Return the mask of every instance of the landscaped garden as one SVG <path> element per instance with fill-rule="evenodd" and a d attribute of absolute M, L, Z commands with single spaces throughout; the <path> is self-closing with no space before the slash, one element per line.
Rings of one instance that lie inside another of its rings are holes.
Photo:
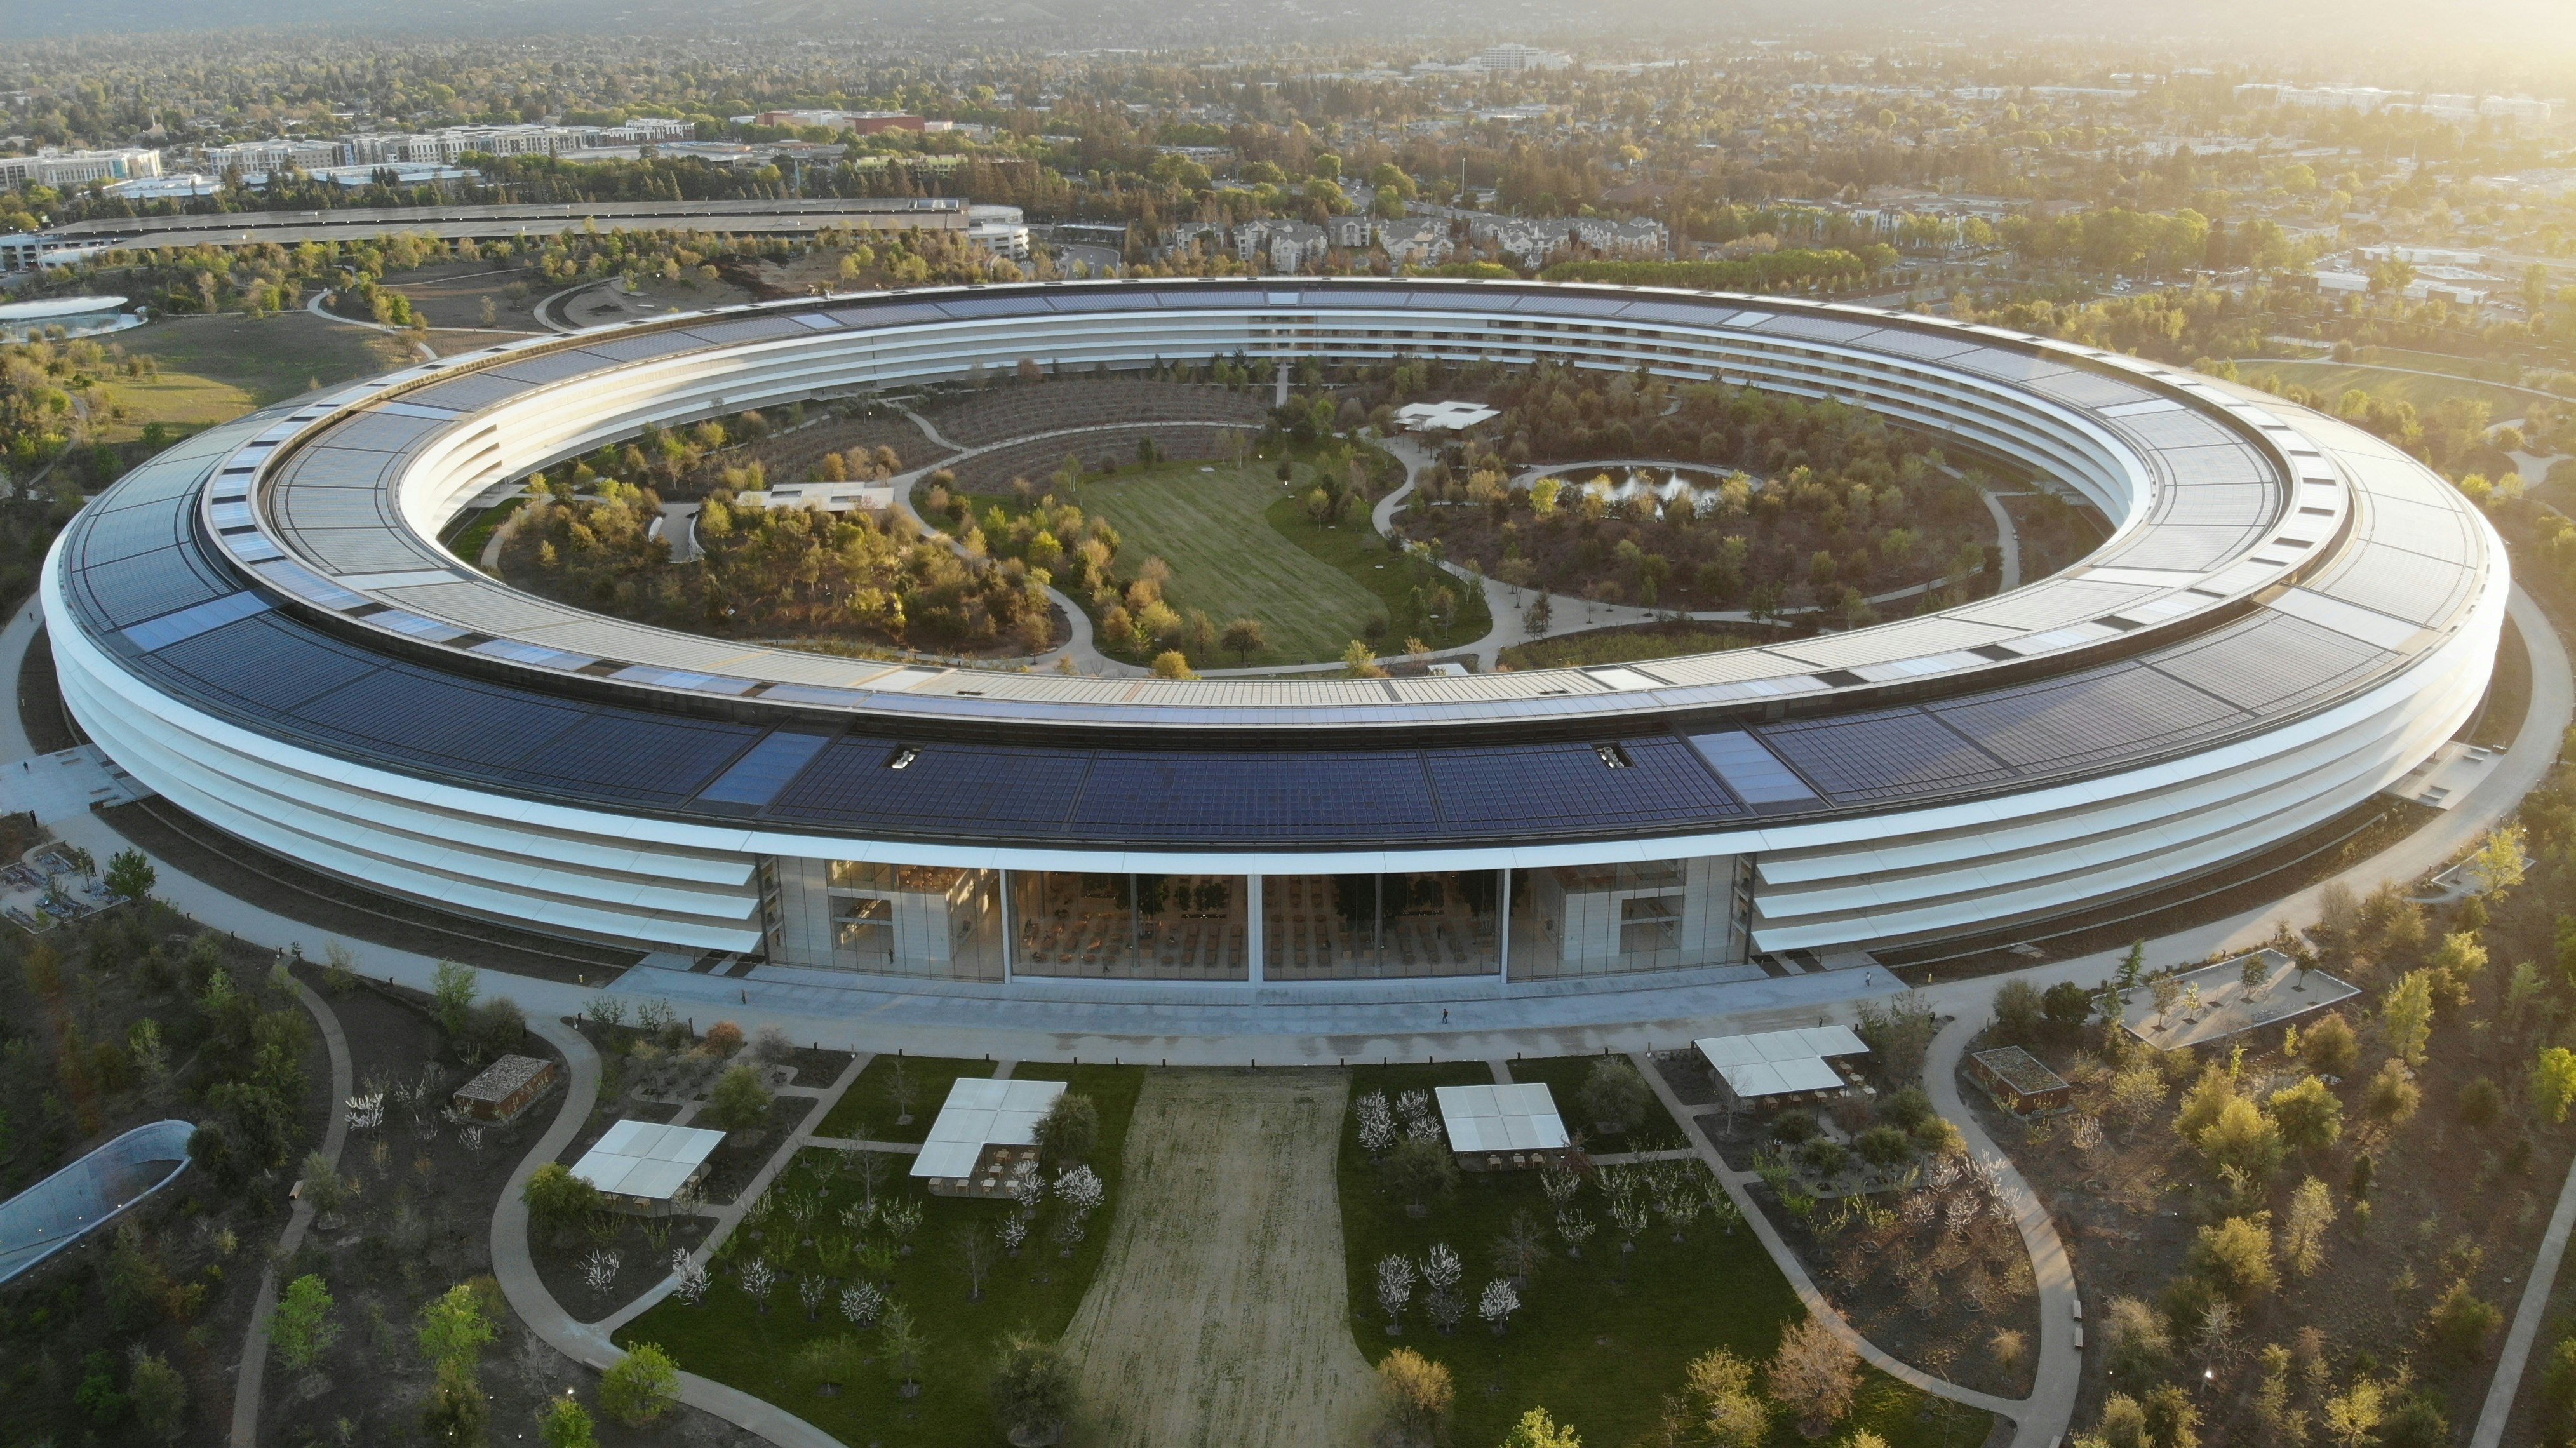
<path fill-rule="evenodd" d="M 1076 1126 L 1043 1132 L 1042 1191 L 1023 1199 L 932 1196 L 901 1154 L 810 1148 L 798 1154 L 719 1248 L 709 1275 L 629 1323 L 616 1335 L 620 1344 L 656 1343 L 684 1368 L 774 1401 L 845 1440 L 978 1445 L 999 1441 L 1004 1431 L 992 1384 L 1018 1334 L 1021 1382 L 1063 1333 L 1093 1279 L 1117 1209 L 1127 1129 L 1143 1068 L 1028 1066 L 1015 1079 L 1067 1081 L 1067 1099 L 1088 1102 L 1091 1126 L 1080 1128 L 1081 1111 L 1058 1107 Z M 881 1057 L 825 1124 L 843 1130 L 896 1131 Z M 952 1062 L 935 1095 L 926 1089 L 942 1065 L 906 1061 L 925 1068 L 913 1140 L 926 1128 L 949 1081 L 985 1064 Z"/>
<path fill-rule="evenodd" d="M 1837 1431 L 1866 1427 L 1894 1445 L 1976 1444 L 1987 1430 L 1988 1415 L 1935 1400 L 1819 1343 L 1793 1292 L 1706 1168 L 1695 1160 L 1554 1170 L 1457 1171 L 1409 1093 L 1493 1081 L 1488 1067 L 1462 1064 L 1357 1068 L 1339 1168 L 1353 1335 L 1384 1375 L 1401 1380 L 1411 1365 L 1382 1361 L 1405 1348 L 1446 1369 L 1454 1396 L 1452 1435 L 1461 1443 L 1496 1443 L 1534 1406 L 1597 1443 L 1663 1442 L 1669 1412 L 1682 1443 L 1717 1410 L 1749 1424 L 1757 1442 L 1798 1443 L 1802 1426 Z M 1514 1079 L 1588 1078 L 1599 1058 L 1513 1064 Z M 1382 1096 L 1396 1139 L 1373 1151 L 1361 1125 Z M 1628 1132 L 1650 1138 L 1680 1134 L 1650 1101 Z M 1803 1407 L 1779 1401 L 1785 1388 Z"/>

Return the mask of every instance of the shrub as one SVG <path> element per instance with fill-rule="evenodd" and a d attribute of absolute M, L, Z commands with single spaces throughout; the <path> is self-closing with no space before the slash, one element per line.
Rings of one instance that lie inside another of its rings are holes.
<path fill-rule="evenodd" d="M 740 1051 L 745 1039 L 741 1027 L 730 1021 L 719 1021 L 710 1026 L 702 1038 L 699 1050 L 711 1058 L 719 1060 L 728 1059 Z"/>
<path fill-rule="evenodd" d="M 1810 1113 L 1799 1110 L 1786 1110 L 1774 1117 L 1768 1127 L 1774 1139 L 1792 1146 L 1806 1142 L 1817 1136 L 1820 1128 Z"/>
<path fill-rule="evenodd" d="M 2044 998 L 2036 987 L 2025 981 L 2014 979 L 2005 982 L 1995 990 L 1992 1002 L 1994 1026 L 1998 1038 L 2005 1043 L 2028 1045 L 2039 1041 L 2045 1018 Z"/>
<path fill-rule="evenodd" d="M 2071 1037 L 2082 1028 L 2094 1011 L 2094 995 L 2081 985 L 2071 981 L 2064 981 L 2050 987 L 2043 995 L 2042 1008 L 2049 1027 L 2060 1036 Z"/>
<path fill-rule="evenodd" d="M 559 1162 L 551 1162 L 540 1166 L 523 1186 L 522 1199 L 532 1219 L 542 1224 L 558 1227 L 572 1223 L 601 1207 L 602 1198 L 596 1187 Z"/>
<path fill-rule="evenodd" d="M 472 1060 L 488 1059 L 507 1052 L 518 1044 L 526 1029 L 525 1015 L 521 1007 L 509 997 L 499 997 L 471 1009 L 458 1040 L 460 1054 Z"/>
<path fill-rule="evenodd" d="M 670 1356 L 656 1344 L 638 1343 L 602 1375 L 598 1396 L 602 1410 L 622 1423 L 639 1428 L 656 1420 L 679 1400 L 677 1368 Z"/>
<path fill-rule="evenodd" d="M 2137 1297 L 2113 1297 L 2104 1310 L 2103 1334 L 2111 1369 L 2125 1378 L 2157 1372 L 2172 1358 L 2172 1342 L 2167 1323 L 2154 1307 Z"/>
<path fill-rule="evenodd" d="M 1851 1154 L 1848 1148 L 1835 1140 L 1821 1137 L 1805 1144 L 1798 1152 L 1800 1163 L 1809 1173 L 1821 1178 L 1830 1178 L 1840 1175 L 1850 1164 Z"/>
<path fill-rule="evenodd" d="M 340 1327 L 329 1319 L 335 1302 L 319 1275 L 306 1274 L 292 1281 L 280 1298 L 270 1324 L 270 1343 L 282 1362 L 298 1372 L 309 1370 L 337 1339 Z"/>
<path fill-rule="evenodd" d="M 712 1091 L 704 1114 L 711 1124 L 728 1131 L 746 1130 L 759 1125 L 765 1120 L 773 1099 L 758 1070 L 747 1064 L 736 1064 L 722 1074 Z"/>
<path fill-rule="evenodd" d="M 2492 1078 L 2481 1076 L 2467 1083 L 2460 1092 L 2459 1109 L 2462 1120 L 2473 1128 L 2483 1129 L 2491 1126 L 2501 1117 L 2503 1106 L 2502 1090 Z"/>
<path fill-rule="evenodd" d="M 1858 1154 L 1871 1165 L 1882 1168 L 1891 1168 L 1901 1164 L 1914 1155 L 1914 1145 L 1906 1133 L 1891 1126 L 1878 1126 L 1864 1132 L 1853 1142 Z"/>
<path fill-rule="evenodd" d="M 574 1399 L 568 1396 L 552 1399 L 540 1421 L 541 1435 L 548 1448 L 597 1448 L 594 1421 L 591 1414 Z"/>
<path fill-rule="evenodd" d="M 2198 1137 L 2202 1155 L 2213 1171 L 2232 1166 L 2250 1181 L 2257 1184 L 2269 1181 L 2284 1156 L 2281 1128 L 2243 1097 L 2231 1097 L 2210 1127 Z"/>
<path fill-rule="evenodd" d="M 1887 1096 L 1879 1109 L 1882 1117 L 1899 1128 L 1910 1131 L 1924 1122 L 1935 1118 L 1937 1114 L 1931 1104 L 1927 1093 L 1919 1086 L 1908 1086 Z"/>
<path fill-rule="evenodd" d="M 2365 1095 L 2365 1106 L 2373 1116 L 2392 1123 L 2401 1123 L 2411 1118 L 2421 1106 L 2421 1092 L 2404 1062 L 2393 1058 L 2388 1060 L 2368 1084 Z"/>

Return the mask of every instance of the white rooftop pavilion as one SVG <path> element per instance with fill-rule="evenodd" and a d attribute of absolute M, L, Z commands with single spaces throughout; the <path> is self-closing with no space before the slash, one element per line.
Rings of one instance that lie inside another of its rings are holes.
<path fill-rule="evenodd" d="M 703 1177 L 711 1153 L 724 1142 L 726 1132 L 623 1119 L 612 1126 L 572 1169 L 572 1175 L 588 1182 L 621 1209 L 658 1214 L 668 1210 L 672 1200 Z"/>
<path fill-rule="evenodd" d="M 1846 1026 L 1833 1025 L 1780 1031 L 1706 1038 L 1693 1043 L 1738 1098 L 1746 1099 L 1844 1088 L 1846 1083 L 1826 1058 L 1867 1053 L 1869 1048 Z"/>
<path fill-rule="evenodd" d="M 1434 1093 L 1452 1149 L 1460 1153 L 1521 1153 L 1564 1150 L 1571 1141 L 1546 1084 L 1531 1083 L 1438 1087 Z"/>
<path fill-rule="evenodd" d="M 910 1176 L 940 1179 L 962 1179 L 972 1177 L 987 1146 L 1035 1146 L 1035 1128 L 1067 1088 L 1065 1082 L 961 1078 L 955 1081 L 910 1170 Z"/>

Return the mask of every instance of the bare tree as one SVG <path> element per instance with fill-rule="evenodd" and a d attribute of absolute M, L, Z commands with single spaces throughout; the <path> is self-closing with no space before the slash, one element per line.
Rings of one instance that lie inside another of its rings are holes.
<path fill-rule="evenodd" d="M 1772 1395 L 1798 1415 L 1800 1432 L 1810 1438 L 1821 1438 L 1849 1414 L 1859 1379 L 1859 1357 L 1856 1351 L 1813 1314 L 1786 1331 L 1765 1375 Z"/>
<path fill-rule="evenodd" d="M 968 1224 L 958 1233 L 958 1249 L 960 1261 L 966 1270 L 970 1286 L 969 1302 L 981 1301 L 984 1296 L 984 1285 L 996 1261 L 998 1248 L 994 1238 L 979 1224 Z"/>

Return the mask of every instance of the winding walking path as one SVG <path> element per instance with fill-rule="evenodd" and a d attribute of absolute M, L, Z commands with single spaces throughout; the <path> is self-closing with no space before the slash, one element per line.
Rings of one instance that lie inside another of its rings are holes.
<path fill-rule="evenodd" d="M 2528 1277 L 2470 1441 L 2470 1448 L 2500 1448 L 2533 1347 L 2538 1338 L 2571 1233 L 2576 1226 L 2576 1161 L 2572 1164 Z"/>
<path fill-rule="evenodd" d="M 277 1248 L 268 1261 L 242 1345 L 229 1439 L 232 1448 L 256 1448 L 269 1346 L 269 1331 L 278 1297 L 280 1268 L 299 1250 L 314 1216 L 310 1203 L 299 1198 L 295 1202 Z M 348 1133 L 345 1102 L 355 1093 L 353 1060 L 345 1033 L 328 1003 L 298 980 L 298 996 L 319 1027 L 330 1057 L 332 1082 L 329 1122 L 320 1151 L 335 1171 Z"/>

